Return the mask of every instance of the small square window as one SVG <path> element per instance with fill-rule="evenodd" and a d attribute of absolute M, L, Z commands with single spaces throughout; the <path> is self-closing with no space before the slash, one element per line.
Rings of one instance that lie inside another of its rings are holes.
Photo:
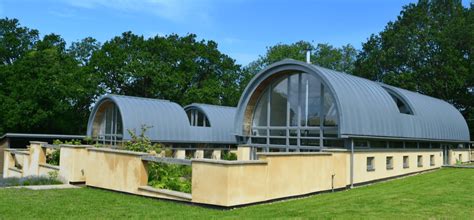
<path fill-rule="evenodd" d="M 417 163 L 418 167 L 423 167 L 423 156 L 422 155 L 418 155 L 417 159 Z"/>
<path fill-rule="evenodd" d="M 430 155 L 430 166 L 435 166 L 435 159 L 434 155 Z"/>
<path fill-rule="evenodd" d="M 403 168 L 409 168 L 409 156 L 403 156 Z"/>
<path fill-rule="evenodd" d="M 386 169 L 388 170 L 392 170 L 393 168 L 393 157 L 391 156 L 387 156 L 386 159 Z"/>
<path fill-rule="evenodd" d="M 374 157 L 367 157 L 367 171 L 375 171 L 374 162 Z"/>

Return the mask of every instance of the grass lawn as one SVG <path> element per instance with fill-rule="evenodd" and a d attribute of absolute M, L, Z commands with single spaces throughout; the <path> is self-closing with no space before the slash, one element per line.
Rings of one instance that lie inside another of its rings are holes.
<path fill-rule="evenodd" d="M 218 210 L 119 193 L 89 188 L 35 191 L 23 189 L 0 189 L 0 219 L 22 219 L 29 218 L 42 219 L 73 218 L 88 219 L 161 218 L 198 218 L 202 219 L 215 218 L 341 218 L 349 219 L 358 218 L 391 218 L 404 219 L 408 218 L 463 219 L 472 219 L 474 215 L 474 169 L 464 169 L 444 168 L 436 171 L 409 177 L 362 187 L 346 191 L 321 194 L 305 198 L 251 206 L 232 210 Z"/>

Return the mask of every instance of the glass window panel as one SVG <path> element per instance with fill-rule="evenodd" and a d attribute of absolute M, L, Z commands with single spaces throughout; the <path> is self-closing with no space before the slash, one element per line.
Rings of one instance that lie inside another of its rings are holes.
<path fill-rule="evenodd" d="M 274 129 L 270 130 L 270 136 L 286 136 L 286 130 L 278 129 Z"/>
<path fill-rule="evenodd" d="M 284 78 L 284 79 L 279 82 L 280 83 L 274 84 L 274 85 L 272 89 L 270 107 L 270 125 L 273 126 L 286 126 L 287 114 L 287 96 L 288 78 Z"/>
<path fill-rule="evenodd" d="M 389 145 L 390 143 L 389 147 L 392 148 L 403 148 L 403 142 L 390 142 Z"/>
<path fill-rule="evenodd" d="M 299 82 L 299 78 L 300 74 L 294 74 L 289 77 L 289 101 L 290 121 L 290 126 L 298 126 L 298 108 L 299 88 L 300 90 Z"/>
<path fill-rule="evenodd" d="M 336 105 L 334 101 L 333 96 L 331 95 L 329 90 L 325 87 L 324 90 L 324 99 L 323 103 L 324 107 L 324 126 L 331 127 L 336 126 L 338 125 L 337 116 Z"/>
<path fill-rule="evenodd" d="M 300 100 L 302 111 L 302 126 L 320 126 L 320 116 L 321 82 L 316 78 L 308 74 L 302 74 L 302 79 Z"/>
<path fill-rule="evenodd" d="M 340 140 L 324 140 L 324 147 L 328 147 L 343 148 L 344 146 L 344 141 Z"/>
<path fill-rule="evenodd" d="M 197 117 L 198 116 L 197 126 L 198 126 L 202 127 L 204 124 L 204 114 L 198 111 Z"/>
<path fill-rule="evenodd" d="M 253 131 L 252 135 L 257 136 L 266 136 L 267 134 L 267 130 L 265 129 L 255 129 L 251 130 Z"/>
<path fill-rule="evenodd" d="M 428 142 L 420 142 L 419 145 L 420 148 L 430 148 L 430 143 Z"/>
<path fill-rule="evenodd" d="M 292 145 L 297 145 L 297 138 L 290 138 L 289 140 L 289 144 Z"/>
<path fill-rule="evenodd" d="M 291 136 L 296 137 L 298 132 L 297 130 L 289 130 L 289 136 Z"/>
<path fill-rule="evenodd" d="M 405 147 L 408 148 L 417 148 L 418 146 L 417 147 L 417 142 L 405 142 Z"/>
<path fill-rule="evenodd" d="M 251 139 L 251 143 L 260 144 L 266 144 L 266 138 L 256 138 L 252 137 Z"/>
<path fill-rule="evenodd" d="M 267 126 L 267 122 L 268 96 L 269 93 L 267 89 L 262 95 L 256 106 L 254 114 L 253 122 L 253 126 Z"/>
<path fill-rule="evenodd" d="M 303 139 L 303 138 L 299 141 L 301 141 L 301 145 L 304 146 L 319 146 L 319 139 Z"/>
<path fill-rule="evenodd" d="M 354 146 L 356 147 L 367 148 L 368 146 L 368 141 L 366 140 L 358 140 L 354 141 Z"/>
<path fill-rule="evenodd" d="M 324 128 L 323 136 L 326 137 L 338 137 L 338 133 L 336 128 L 335 130 L 335 127 L 331 127 L 329 128 Z"/>
<path fill-rule="evenodd" d="M 319 137 L 320 135 L 320 131 L 318 130 L 301 130 L 301 137 Z"/>
<path fill-rule="evenodd" d="M 374 140 L 370 141 L 370 147 L 373 148 L 387 148 L 387 145 L 385 141 L 377 141 Z"/>
<path fill-rule="evenodd" d="M 270 144 L 281 145 L 286 145 L 286 139 L 284 138 L 270 138 Z"/>

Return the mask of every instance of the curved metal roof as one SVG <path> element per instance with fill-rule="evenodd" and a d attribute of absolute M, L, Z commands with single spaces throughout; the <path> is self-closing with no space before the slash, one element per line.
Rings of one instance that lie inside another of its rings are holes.
<path fill-rule="evenodd" d="M 119 110 L 122 121 L 123 131 L 123 140 L 129 140 L 131 138 L 127 130 L 134 130 L 139 133 L 142 125 L 151 126 L 145 134 L 153 141 L 158 142 L 181 143 L 205 143 L 228 144 L 236 144 L 236 139 L 233 130 L 233 121 L 235 114 L 236 107 L 219 106 L 204 104 L 192 104 L 182 108 L 179 104 L 165 100 L 136 97 L 116 95 L 106 95 L 97 101 L 93 109 L 89 118 L 87 130 L 87 136 L 92 136 L 94 119 L 102 104 L 111 102 L 115 104 Z M 203 127 L 191 126 L 185 110 L 193 108 L 198 109 L 208 117 L 211 127 Z"/>
<path fill-rule="evenodd" d="M 240 99 L 235 118 L 235 131 L 237 135 L 242 135 L 243 129 L 244 112 L 251 95 L 260 83 L 271 75 L 287 71 L 300 71 L 308 73 L 320 78 L 333 94 L 338 109 L 339 127 L 339 137 L 376 137 L 397 138 L 419 140 L 432 140 L 461 142 L 470 141 L 469 132 L 466 121 L 457 109 L 445 101 L 402 89 L 386 85 L 348 74 L 293 60 L 288 59 L 276 63 L 268 67 L 256 75 L 250 82 Z M 398 108 L 390 95 L 385 88 L 393 91 L 407 102 L 413 111 L 414 115 L 403 114 L 399 112 Z"/>
<path fill-rule="evenodd" d="M 190 138 L 189 123 L 188 119 L 184 110 L 181 106 L 176 103 L 165 100 L 145 98 L 116 95 L 106 95 L 97 101 L 89 118 L 87 132 L 87 136 L 92 136 L 92 131 L 93 121 L 98 110 L 102 103 L 113 102 L 118 108 L 121 116 L 123 127 L 123 139 L 127 140 L 131 138 L 127 130 L 134 130 L 139 133 L 142 125 L 153 126 L 147 130 L 146 134 L 152 141 L 173 142 L 189 142 Z"/>
<path fill-rule="evenodd" d="M 234 120 L 236 109 L 235 107 L 220 106 L 214 105 L 194 103 L 184 107 L 185 111 L 192 109 L 196 109 L 205 114 L 209 121 L 211 127 L 203 127 L 191 126 L 191 133 L 195 140 L 198 140 L 202 142 L 213 143 L 213 142 L 226 143 L 236 143 L 236 138 L 233 131 L 234 127 Z"/>

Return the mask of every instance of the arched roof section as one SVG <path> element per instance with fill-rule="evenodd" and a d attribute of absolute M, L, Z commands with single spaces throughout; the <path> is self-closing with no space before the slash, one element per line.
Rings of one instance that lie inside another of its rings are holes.
<path fill-rule="evenodd" d="M 185 111 L 196 109 L 203 113 L 208 119 L 211 126 L 209 127 L 203 127 L 191 126 L 191 132 L 192 136 L 196 141 L 208 143 L 224 143 L 235 144 L 237 140 L 233 131 L 234 127 L 234 120 L 236 109 L 235 107 L 220 106 L 214 105 L 194 103 L 184 107 Z"/>
<path fill-rule="evenodd" d="M 293 60 L 287 59 L 271 65 L 257 74 L 250 82 L 242 95 L 237 108 L 234 132 L 238 135 L 245 135 L 245 128 L 249 126 L 245 119 L 249 113 L 245 111 L 253 93 L 258 90 L 260 85 L 273 76 L 287 72 L 305 72 L 320 78 L 323 83 L 332 92 L 338 109 L 339 127 L 339 137 L 380 137 L 422 140 L 431 140 L 457 142 L 465 142 L 470 140 L 467 124 L 460 112 L 450 104 L 444 101 L 395 87 L 386 85 L 348 74 Z M 407 102 L 414 114 L 412 115 L 400 113 L 396 104 L 386 89 L 393 91 Z"/>
<path fill-rule="evenodd" d="M 189 123 L 184 109 L 176 103 L 165 100 L 145 98 L 116 95 L 106 95 L 97 101 L 93 109 L 89 118 L 87 130 L 87 136 L 92 136 L 92 130 L 94 122 L 94 119 L 101 105 L 112 102 L 118 107 L 122 119 L 123 129 L 123 140 L 129 140 L 130 136 L 127 130 L 134 130 L 139 134 L 142 125 L 153 126 L 147 130 L 146 134 L 151 140 L 159 142 L 189 142 L 190 138 Z"/>

